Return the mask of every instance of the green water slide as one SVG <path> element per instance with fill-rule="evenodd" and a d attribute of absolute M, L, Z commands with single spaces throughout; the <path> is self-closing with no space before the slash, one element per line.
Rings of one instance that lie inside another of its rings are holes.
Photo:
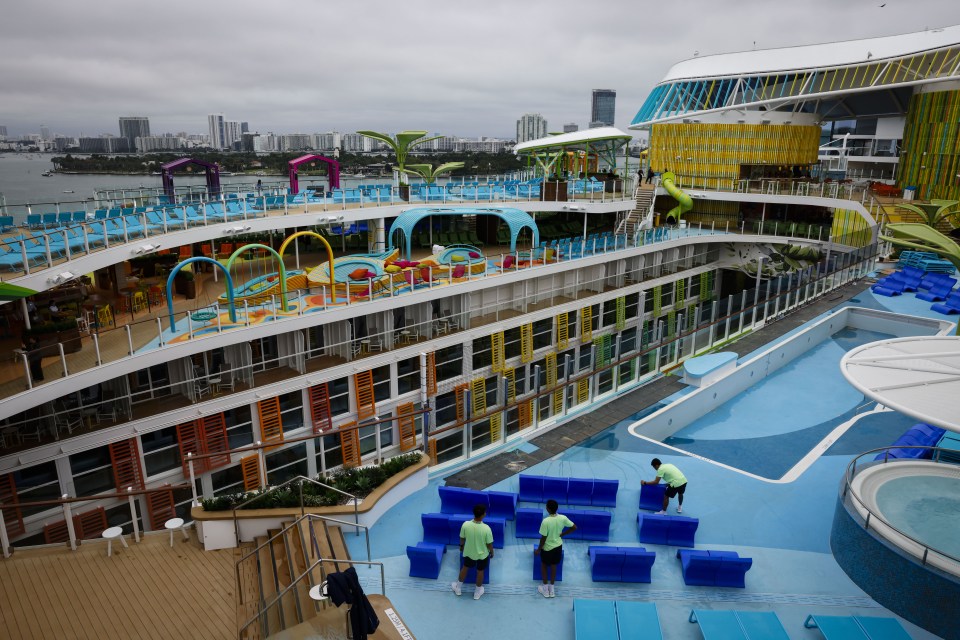
<path fill-rule="evenodd" d="M 692 209 L 693 205 L 691 197 L 677 187 L 675 183 L 676 177 L 674 173 L 670 172 L 665 172 L 661 177 L 661 183 L 671 197 L 677 200 L 679 204 L 666 214 L 666 220 L 667 224 L 678 224 L 682 214 Z"/>

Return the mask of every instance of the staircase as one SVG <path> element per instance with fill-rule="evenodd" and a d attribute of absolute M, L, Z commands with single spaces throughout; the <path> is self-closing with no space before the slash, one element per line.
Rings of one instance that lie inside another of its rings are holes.
<path fill-rule="evenodd" d="M 327 611 L 338 620 L 343 620 L 343 613 L 328 605 L 318 605 L 309 596 L 310 588 L 321 583 L 327 574 L 345 569 L 350 565 L 337 560 L 350 560 L 341 529 L 322 520 L 302 518 L 296 521 L 283 524 L 282 529 L 268 531 L 268 535 L 259 537 L 251 544 L 242 545 L 237 551 L 237 625 L 239 637 L 251 640 L 262 640 L 311 620 Z M 309 567 L 321 559 L 332 559 L 316 566 L 304 576 Z M 259 621 L 244 628 L 262 610 Z"/>
<path fill-rule="evenodd" d="M 646 218 L 651 213 L 656 193 L 654 185 L 640 185 L 636 191 L 636 200 L 635 207 L 620 223 L 616 232 L 618 234 L 625 234 L 629 237 L 632 237 Z"/>

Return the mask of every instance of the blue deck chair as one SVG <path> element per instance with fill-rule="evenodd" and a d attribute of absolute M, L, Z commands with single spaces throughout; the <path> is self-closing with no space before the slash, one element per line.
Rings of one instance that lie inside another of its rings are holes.
<path fill-rule="evenodd" d="M 692 623 L 698 623 L 705 640 L 790 640 L 788 635 L 774 612 L 761 612 L 730 610 L 692 610 L 688 619 Z"/>
<path fill-rule="evenodd" d="M 895 618 L 889 618 L 862 616 L 823 616 L 810 614 L 803 624 L 807 628 L 819 628 L 826 640 L 910 640 L 910 636 Z"/>
<path fill-rule="evenodd" d="M 28 214 L 26 220 L 26 226 L 30 228 L 38 228 L 43 225 L 42 214 Z"/>
<path fill-rule="evenodd" d="M 87 217 L 86 211 L 76 211 L 72 213 L 71 222 L 82 222 L 86 221 Z"/>
<path fill-rule="evenodd" d="M 14 227 L 13 216 L 0 216 L 0 232 L 6 232 L 11 231 Z"/>
<path fill-rule="evenodd" d="M 576 640 L 611 640 L 619 637 L 615 601 L 575 599 L 573 604 Z"/>

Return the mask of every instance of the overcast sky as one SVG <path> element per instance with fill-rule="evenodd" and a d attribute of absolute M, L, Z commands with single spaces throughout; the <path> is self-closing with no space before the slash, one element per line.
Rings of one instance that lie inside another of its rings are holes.
<path fill-rule="evenodd" d="M 13 135 L 38 132 L 41 124 L 66 135 L 118 133 L 118 116 L 148 115 L 152 134 L 170 132 L 207 133 L 206 114 L 222 112 L 228 120 L 249 121 L 251 130 L 275 133 L 420 129 L 452 135 L 514 137 L 516 120 L 525 112 L 542 113 L 553 132 L 572 121 L 586 128 L 592 88 L 617 90 L 616 125 L 625 129 L 648 93 L 674 62 L 698 55 L 784 46 L 898 34 L 960 23 L 960 3 L 956 0 L 885 0 L 826 0 L 675 0 L 657 3 L 622 0 L 494 0 L 441 2 L 369 0 L 232 0 L 149 0 L 5 0 L 0 19 L 0 122 Z"/>

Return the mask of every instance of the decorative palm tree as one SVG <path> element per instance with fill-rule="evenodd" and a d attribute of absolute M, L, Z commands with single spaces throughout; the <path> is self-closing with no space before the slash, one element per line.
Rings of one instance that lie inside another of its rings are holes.
<path fill-rule="evenodd" d="M 956 205 L 960 205 L 960 201 L 952 200 L 931 200 L 930 203 L 908 204 L 897 204 L 896 208 L 910 211 L 919 215 L 923 224 L 936 229 L 942 221 L 948 221 L 951 227 L 959 226 L 951 218 L 960 215 L 960 209 Z"/>
<path fill-rule="evenodd" d="M 396 157 L 396 167 L 399 173 L 401 184 L 406 184 L 405 173 L 406 162 L 408 154 L 412 148 L 430 141 L 444 137 L 436 136 L 425 138 L 427 131 L 420 131 L 406 130 L 398 133 L 393 137 L 386 134 L 373 131 L 356 131 L 361 135 L 387 144 L 393 150 Z"/>
<path fill-rule="evenodd" d="M 464 162 L 448 162 L 434 168 L 432 164 L 412 164 L 401 170 L 405 173 L 418 175 L 424 179 L 427 184 L 433 184 L 440 174 L 459 169 L 464 167 Z"/>

